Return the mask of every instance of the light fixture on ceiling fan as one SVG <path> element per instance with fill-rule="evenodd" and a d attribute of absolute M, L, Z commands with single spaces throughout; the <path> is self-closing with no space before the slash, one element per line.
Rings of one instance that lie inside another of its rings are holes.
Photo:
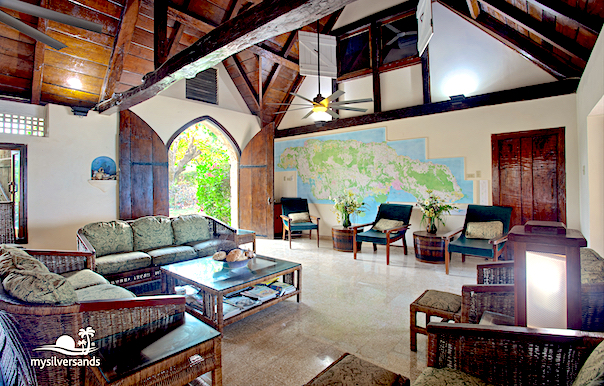
<path fill-rule="evenodd" d="M 8 8 L 20 12 L 41 18 L 49 19 L 61 23 L 100 33 L 102 32 L 102 26 L 95 23 L 31 4 L 16 0 L 0 0 L 0 7 Z M 57 50 L 68 47 L 61 42 L 56 40 L 21 21 L 0 10 L 0 22 L 8 25 L 14 28 L 20 32 Z"/>
<path fill-rule="evenodd" d="M 345 93 L 339 89 L 329 96 L 325 98 L 321 95 L 320 69 L 321 63 L 320 64 L 319 20 L 317 20 L 317 50 L 315 50 L 317 54 L 317 63 L 318 95 L 314 98 L 312 100 L 297 93 L 290 92 L 290 94 L 300 98 L 312 104 L 311 109 L 302 119 L 305 119 L 309 117 L 314 113 L 326 113 L 337 119 L 339 118 L 339 114 L 334 111 L 338 109 L 351 111 L 366 112 L 368 109 L 350 107 L 346 104 L 371 102 L 372 98 L 343 101 L 334 101 Z M 275 105 L 282 105 L 291 106 L 295 105 L 303 107 L 276 112 L 275 114 L 284 114 L 290 111 L 303 110 L 308 108 L 309 106 L 305 104 L 271 103 Z"/>

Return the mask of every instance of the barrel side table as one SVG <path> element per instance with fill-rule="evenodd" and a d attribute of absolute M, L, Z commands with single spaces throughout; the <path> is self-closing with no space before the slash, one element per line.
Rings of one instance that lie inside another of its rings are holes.
<path fill-rule="evenodd" d="M 446 232 L 438 232 L 435 234 L 428 233 L 427 231 L 415 231 L 413 234 L 414 248 L 417 261 L 436 264 L 445 264 L 445 240 L 443 237 Z"/>
<path fill-rule="evenodd" d="M 347 252 L 353 252 L 353 228 L 345 228 L 341 226 L 333 226 L 332 229 L 333 249 L 338 251 Z M 360 249 L 361 242 L 357 242 L 357 250 L 361 250 Z"/>

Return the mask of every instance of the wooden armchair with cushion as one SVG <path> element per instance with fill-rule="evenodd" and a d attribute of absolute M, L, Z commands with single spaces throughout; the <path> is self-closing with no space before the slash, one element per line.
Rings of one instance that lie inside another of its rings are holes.
<path fill-rule="evenodd" d="M 95 356 L 122 350 L 144 341 L 149 343 L 184 325 L 191 326 L 190 319 L 185 313 L 185 298 L 181 296 L 160 296 L 136 297 L 124 288 L 112 285 L 100 275 L 90 270 L 93 254 L 88 252 L 24 250 L 0 246 L 0 310 L 10 315 L 20 333 L 24 349 L 38 365 L 34 369 L 39 384 L 48 386 L 83 385 L 87 366 L 42 366 L 41 362 L 57 357 L 61 359 L 83 359 L 87 356 L 68 356 L 53 351 L 39 350 L 42 346 L 59 345 L 58 338 L 66 336 L 76 342 L 84 338 L 81 333 L 86 332 L 92 345 L 103 349 L 90 355 Z M 220 343 L 210 347 L 199 345 L 189 346 L 189 342 L 180 342 L 172 353 L 167 353 L 165 357 L 157 356 L 152 366 L 132 369 L 140 382 L 148 385 L 169 384 L 182 385 L 211 370 L 215 363 L 211 360 L 193 362 L 189 359 L 197 354 L 206 357 L 216 352 L 220 353 Z M 124 361 L 132 364 L 144 357 L 132 355 Z M 109 362 L 101 360 L 101 367 Z M 92 335 L 88 334 L 88 327 L 92 330 Z M 221 380 L 221 373 L 216 378 Z"/>
<path fill-rule="evenodd" d="M 309 209 L 307 200 L 302 198 L 289 198 L 281 197 L 282 213 L 281 218 L 283 222 L 283 230 L 282 239 L 285 240 L 285 233 L 288 233 L 289 246 L 291 250 L 291 236 L 292 232 L 309 230 L 309 238 L 312 238 L 312 230 L 316 228 L 317 234 L 317 247 L 319 247 L 319 222 L 320 218 L 309 214 Z"/>
<path fill-rule="evenodd" d="M 476 385 L 512 386 L 521 385 L 575 386 L 600 385 L 604 382 L 604 339 L 604 334 L 570 330 L 546 329 L 534 329 L 522 327 L 494 326 L 484 326 L 469 324 L 429 323 L 428 328 L 428 366 L 412 384 L 413 386 Z"/>
<path fill-rule="evenodd" d="M 509 232 L 512 208 L 508 207 L 473 205 L 468 205 L 467 212 L 463 227 L 452 231 L 443 236 L 445 239 L 445 265 L 446 273 L 449 274 L 450 253 L 460 253 L 462 256 L 462 262 L 465 261 L 465 255 L 481 256 L 487 258 L 492 258 L 495 262 L 503 251 L 503 247 L 507 238 L 507 233 Z M 453 241 L 453 236 L 460 234 L 458 238 Z"/>
<path fill-rule="evenodd" d="M 357 243 L 365 242 L 369 242 L 373 244 L 373 250 L 377 252 L 377 244 L 386 245 L 386 260 L 388 266 L 389 260 L 390 244 L 398 240 L 402 239 L 404 252 L 407 256 L 407 245 L 405 237 L 406 232 L 410 225 L 409 221 L 413 207 L 412 205 L 390 204 L 380 204 L 376 218 L 373 222 L 359 225 L 353 226 L 353 254 L 355 260 L 357 253 Z M 369 230 L 361 232 L 358 230 L 367 226 L 372 226 Z"/>

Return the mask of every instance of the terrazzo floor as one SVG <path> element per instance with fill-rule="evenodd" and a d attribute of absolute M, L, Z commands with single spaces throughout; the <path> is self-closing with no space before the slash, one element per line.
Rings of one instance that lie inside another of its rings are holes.
<path fill-rule="evenodd" d="M 257 239 L 257 253 L 302 263 L 302 300 L 298 304 L 294 297 L 226 327 L 223 333 L 222 348 L 223 386 L 258 386 L 267 385 L 300 386 L 307 382 L 345 352 L 350 353 L 414 380 L 426 366 L 427 337 L 418 335 L 418 352 L 411 352 L 409 348 L 409 304 L 428 288 L 461 294 L 462 284 L 476 284 L 476 265 L 485 261 L 481 258 L 467 256 L 465 264 L 458 255 L 453 258 L 449 276 L 445 274 L 445 266 L 416 261 L 411 245 L 408 256 L 403 254 L 403 248 L 392 248 L 389 267 L 385 261 L 385 247 L 378 246 L 378 251 L 374 252 L 369 244 L 363 244 L 363 248 L 354 261 L 352 254 L 333 250 L 331 239 L 321 239 L 320 249 L 316 245 L 316 239 L 293 239 L 291 251 L 286 241 Z"/>

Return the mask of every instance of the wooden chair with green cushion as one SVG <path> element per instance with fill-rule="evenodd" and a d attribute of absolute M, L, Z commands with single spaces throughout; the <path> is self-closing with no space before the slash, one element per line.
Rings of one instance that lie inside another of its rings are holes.
<path fill-rule="evenodd" d="M 319 222 L 320 218 L 309 214 L 308 199 L 300 198 L 281 197 L 282 213 L 281 218 L 283 222 L 283 230 L 282 239 L 285 240 L 285 235 L 287 231 L 289 242 L 289 246 L 291 250 L 291 233 L 298 231 L 309 231 L 309 239 L 312 238 L 312 230 L 316 228 L 317 234 L 317 247 L 319 247 Z"/>
<path fill-rule="evenodd" d="M 377 244 L 386 245 L 386 257 L 387 265 L 389 265 L 389 260 L 390 244 L 398 240 L 402 239 L 403 242 L 404 254 L 407 255 L 407 246 L 405 238 L 405 234 L 410 225 L 409 222 L 413 206 L 412 205 L 392 204 L 381 204 L 378 209 L 378 213 L 374 222 L 353 226 L 353 249 L 354 259 L 356 259 L 357 251 L 357 243 L 366 242 L 372 242 L 374 251 L 377 251 Z M 371 229 L 361 232 L 358 229 L 371 225 Z"/>
<path fill-rule="evenodd" d="M 501 254 L 509 231 L 512 209 L 511 207 L 472 205 L 468 205 L 467 212 L 463 227 L 452 231 L 443 236 L 445 239 L 445 265 L 446 273 L 449 273 L 450 254 L 455 252 L 462 254 L 462 262 L 465 262 L 465 255 L 481 256 L 486 258 L 490 258 L 496 261 Z M 457 239 L 452 240 L 456 234 L 461 234 Z"/>

